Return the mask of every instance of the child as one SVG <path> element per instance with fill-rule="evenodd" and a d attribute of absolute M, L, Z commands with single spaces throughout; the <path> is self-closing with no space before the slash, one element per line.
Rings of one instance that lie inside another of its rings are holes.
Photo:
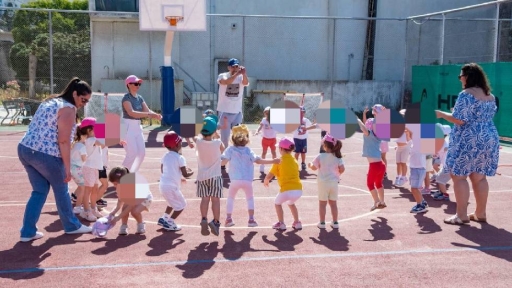
<path fill-rule="evenodd" d="M 272 226 L 273 229 L 282 230 L 286 230 L 286 226 L 284 223 L 284 214 L 282 204 L 287 203 L 294 219 L 291 227 L 298 230 L 302 229 L 302 225 L 299 219 L 298 211 L 295 203 L 302 195 L 302 184 L 299 177 L 298 164 L 297 160 L 293 158 L 291 154 L 295 147 L 294 142 L 286 137 L 279 141 L 279 151 L 282 156 L 280 164 L 274 164 L 264 180 L 264 186 L 269 188 L 269 181 L 275 177 L 277 178 L 280 187 L 280 191 L 275 199 L 275 207 L 278 219 L 278 222 Z"/>
<path fill-rule="evenodd" d="M 301 123 L 298 128 L 294 131 L 293 136 L 294 143 L 295 149 L 295 159 L 298 161 L 299 154 L 301 157 L 301 169 L 306 171 L 306 166 L 305 161 L 307 150 L 307 146 L 308 130 L 314 129 L 318 126 L 312 124 L 310 120 L 304 116 L 306 111 L 304 106 L 300 106 L 300 115 Z"/>
<path fill-rule="evenodd" d="M 241 188 L 245 192 L 249 216 L 248 225 L 250 227 L 254 227 L 258 226 L 257 222 L 254 219 L 254 197 L 253 193 L 254 165 L 253 163 L 262 164 L 272 164 L 279 163 L 280 159 L 267 160 L 263 160 L 254 153 L 250 148 L 245 146 L 249 143 L 249 129 L 244 124 L 232 127 L 232 135 L 231 139 L 234 145 L 235 146 L 230 146 L 223 152 L 221 165 L 225 165 L 229 160 L 231 163 L 229 170 L 230 185 L 229 187 L 227 201 L 227 216 L 225 224 L 226 227 L 230 227 L 235 225 L 232 219 L 232 215 L 234 202 L 237 193 Z"/>
<path fill-rule="evenodd" d="M 443 134 L 445 135 L 445 141 L 443 147 L 437 154 L 439 156 L 441 168 L 440 168 L 438 173 L 435 178 L 438 187 L 438 191 L 434 191 L 431 195 L 434 199 L 439 201 L 444 200 L 449 200 L 449 195 L 447 191 L 446 185 L 451 179 L 450 173 L 444 172 L 444 168 L 446 164 L 446 156 L 449 145 L 449 135 L 451 132 L 451 127 L 448 125 L 442 125 Z"/>
<path fill-rule="evenodd" d="M 394 185 L 395 187 L 403 187 L 408 180 L 406 176 L 407 174 L 407 164 L 410 152 L 410 149 L 412 144 L 412 140 L 410 131 L 406 127 L 401 137 L 396 140 L 397 145 L 396 150 L 396 156 L 397 174 Z M 405 112 L 405 108 L 399 112 L 404 116 Z"/>
<path fill-rule="evenodd" d="M 221 168 L 221 155 L 225 148 L 217 134 L 214 140 L 213 136 L 217 130 L 217 116 L 211 115 L 204 119 L 203 126 L 201 133 L 202 137 L 197 136 L 194 140 L 196 144 L 196 151 L 198 163 L 197 184 L 197 197 L 201 198 L 200 210 L 202 218 L 201 223 L 201 233 L 205 236 L 209 235 L 208 225 L 214 235 L 218 236 L 220 228 L 220 200 L 223 196 L 223 182 Z M 212 210 L 214 218 L 209 224 L 207 220 L 208 209 L 210 201 L 212 202 Z"/>
<path fill-rule="evenodd" d="M 82 171 L 83 165 L 87 158 L 87 153 L 85 145 L 86 135 L 78 126 L 76 132 L 72 146 L 71 151 L 71 174 L 73 179 L 77 185 L 77 189 L 74 194 L 76 198 L 75 205 L 73 209 L 74 214 L 80 214 L 83 210 L 82 204 L 85 191 L 84 179 Z"/>
<path fill-rule="evenodd" d="M 377 138 L 373 130 L 374 118 L 367 119 L 364 124 L 358 117 L 357 119 L 360 127 L 363 133 L 363 150 L 362 157 L 366 157 L 369 164 L 369 169 L 367 175 L 367 186 L 371 194 L 375 204 L 370 209 L 370 211 L 387 207 L 384 200 L 384 195 L 383 180 L 386 167 L 382 159 L 380 150 L 381 140 Z M 363 111 L 366 113 L 368 109 L 367 108 Z"/>
<path fill-rule="evenodd" d="M 92 222 L 104 216 L 98 211 L 96 202 L 99 198 L 97 196 L 97 183 L 99 179 L 99 171 L 103 169 L 101 149 L 105 146 L 95 138 L 94 130 L 93 128 L 96 122 L 96 119 L 91 117 L 87 117 L 82 120 L 80 127 L 81 131 L 87 134 L 87 139 L 85 140 L 85 144 L 87 152 L 87 158 L 82 169 L 84 177 L 85 193 L 84 192 L 83 202 L 84 210 L 80 213 L 80 217 Z"/>
<path fill-rule="evenodd" d="M 102 157 L 103 169 L 99 171 L 99 180 L 101 184 L 101 185 L 98 189 L 98 193 L 97 197 L 100 198 L 96 201 L 97 207 L 106 207 L 108 202 L 101 198 L 103 198 L 103 196 L 108 188 L 108 182 L 107 171 L 106 173 L 108 166 L 108 148 L 109 147 L 105 146 L 102 149 Z"/>
<path fill-rule="evenodd" d="M 161 174 L 159 186 L 161 194 L 166 201 L 168 206 L 166 207 L 165 214 L 158 220 L 158 224 L 168 231 L 178 231 L 182 228 L 174 222 L 187 205 L 185 198 L 180 190 L 182 182 L 186 182 L 185 178 L 188 174 L 186 165 L 186 161 L 184 157 L 178 153 L 181 148 L 182 142 L 182 137 L 170 130 L 164 137 L 163 142 L 163 146 L 167 148 L 168 152 L 163 157 L 161 161 Z"/>
<path fill-rule="evenodd" d="M 434 172 L 433 163 L 434 159 L 435 161 L 434 155 L 430 154 L 427 154 L 426 157 L 426 173 L 424 181 L 424 186 L 422 190 L 421 188 L 421 193 L 425 195 L 430 195 L 431 193 L 430 187 L 431 185 L 431 181 L 430 174 Z"/>
<path fill-rule="evenodd" d="M 424 181 L 426 174 L 426 155 L 421 152 L 419 144 L 421 140 L 418 135 L 420 134 L 420 124 L 409 124 L 409 130 L 411 130 L 412 144 L 410 156 L 410 179 L 411 191 L 416 202 L 416 205 L 411 209 L 410 213 L 423 213 L 428 211 L 428 203 L 424 199 L 420 190 Z M 412 131 L 412 129 L 416 129 L 418 131 Z"/>
<path fill-rule="evenodd" d="M 261 158 L 264 159 L 266 158 L 267 150 L 270 148 L 272 156 L 272 159 L 276 159 L 276 141 L 277 143 L 276 136 L 277 132 L 271 127 L 270 122 L 270 106 L 265 108 L 263 113 L 264 117 L 261 121 L 258 129 L 254 135 L 258 135 L 263 128 L 262 143 L 261 141 L 262 149 L 262 153 Z M 260 164 L 260 173 L 264 173 L 265 164 Z"/>
<path fill-rule="evenodd" d="M 122 178 L 130 173 L 127 167 L 114 167 L 109 173 L 109 181 L 115 186 L 118 197 L 117 207 L 110 213 L 108 217 L 110 220 L 108 223 L 113 226 L 120 220 L 122 221 L 122 225 L 120 226 L 119 235 L 128 235 L 128 220 L 130 213 L 137 223 L 137 227 L 136 234 L 145 234 L 145 224 L 143 221 L 142 212 L 145 211 L 149 212 L 149 208 L 153 199 L 151 192 L 147 189 L 148 196 L 144 199 L 132 199 L 125 196 L 128 195 L 134 196 L 130 192 L 136 189 L 142 189 L 139 187 L 135 186 L 135 183 L 123 183 Z M 120 210 L 122 211 L 117 217 L 116 214 Z"/>
<path fill-rule="evenodd" d="M 386 141 L 381 140 L 380 147 L 381 155 L 381 159 L 382 159 L 386 170 L 387 168 L 387 160 L 386 155 L 389 150 L 389 143 Z M 375 118 L 376 115 L 387 108 L 380 104 L 375 104 L 372 108 L 372 114 Z M 363 115 L 363 122 L 366 123 L 366 115 L 368 111 L 367 107 Z M 385 170 L 384 175 L 383 177 L 387 179 L 387 171 Z"/>
<path fill-rule="evenodd" d="M 326 134 L 323 139 L 323 149 L 326 153 L 321 153 L 312 161 L 314 162 L 308 164 L 308 167 L 313 170 L 319 170 L 317 180 L 319 204 L 319 211 L 320 221 L 317 227 L 321 229 L 326 229 L 325 222 L 327 200 L 331 209 L 332 219 L 331 227 L 335 229 L 339 229 L 338 218 L 338 210 L 337 206 L 338 194 L 338 184 L 340 175 L 345 171 L 344 163 L 341 154 L 342 142 L 334 138 L 329 134 Z"/>

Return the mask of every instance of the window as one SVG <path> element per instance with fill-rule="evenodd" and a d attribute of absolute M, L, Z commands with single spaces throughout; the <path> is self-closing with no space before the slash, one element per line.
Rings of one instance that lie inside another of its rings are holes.
<path fill-rule="evenodd" d="M 106 11 L 127 12 L 139 12 L 138 0 L 95 0 L 96 11 Z"/>

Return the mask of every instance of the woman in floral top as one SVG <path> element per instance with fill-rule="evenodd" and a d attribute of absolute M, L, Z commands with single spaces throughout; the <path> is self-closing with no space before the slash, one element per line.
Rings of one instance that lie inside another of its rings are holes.
<path fill-rule="evenodd" d="M 60 219 L 66 233 L 70 234 L 91 233 L 91 228 L 83 225 L 73 213 L 69 193 L 68 183 L 71 179 L 70 164 L 71 159 L 70 154 L 71 144 L 76 128 L 76 117 L 77 109 L 85 106 L 91 97 L 91 89 L 88 83 L 77 78 L 73 78 L 62 93 L 43 102 L 35 113 L 26 133 L 18 145 L 18 156 L 26 171 L 33 190 L 26 206 L 21 233 L 21 242 L 27 242 L 44 237 L 42 233 L 37 231 L 37 223 L 51 187 L 53 191 Z"/>

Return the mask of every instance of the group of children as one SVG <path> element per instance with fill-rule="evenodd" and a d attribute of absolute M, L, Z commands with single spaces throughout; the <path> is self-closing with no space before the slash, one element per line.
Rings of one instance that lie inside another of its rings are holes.
<path fill-rule="evenodd" d="M 220 199 L 224 197 L 222 169 L 228 163 L 230 182 L 226 204 L 225 228 L 235 225 L 233 214 L 235 196 L 240 189 L 244 191 L 247 204 L 249 227 L 256 227 L 253 183 L 255 163 L 260 165 L 260 171 L 264 173 L 265 165 L 273 165 L 264 180 L 264 186 L 269 187 L 271 180 L 275 177 L 280 188 L 274 202 L 278 221 L 272 227 L 278 230 L 286 230 L 282 205 L 287 203 L 293 217 L 292 229 L 303 229 L 295 202 L 304 194 L 299 172 L 308 168 L 318 171 L 317 183 L 318 187 L 319 215 L 318 229 L 326 229 L 326 208 L 329 203 L 332 216 L 331 228 L 339 229 L 337 201 L 340 175 L 345 171 L 344 162 L 341 154 L 342 142 L 327 133 L 323 133 L 321 151 L 310 164 L 305 165 L 308 131 L 318 127 L 304 116 L 305 109 L 301 106 L 301 124 L 291 138 L 285 137 L 277 141 L 277 133 L 270 124 L 270 106 L 264 110 L 264 117 L 254 135 L 262 134 L 262 153 L 259 157 L 249 146 L 250 130 L 243 124 L 232 127 L 231 140 L 233 145 L 225 148 L 218 133 L 219 120 L 210 109 L 205 112 L 202 130 L 193 140 L 198 163 L 196 196 L 200 198 L 201 230 L 202 235 L 219 235 L 220 225 Z M 406 127 L 404 134 L 396 140 L 397 175 L 394 185 L 400 187 L 409 181 L 416 205 L 411 209 L 411 213 L 427 212 L 428 206 L 422 195 L 430 186 L 423 186 L 427 179 L 427 172 L 433 172 L 432 181 L 438 183 L 439 191 L 431 192 L 435 200 L 449 199 L 445 187 L 451 177 L 443 169 L 448 143 L 449 125 L 440 125 L 445 135 L 445 146 L 432 157 L 432 170 L 427 167 L 427 155 L 423 154 L 415 143 L 410 127 Z M 101 162 L 102 153 L 108 149 L 94 137 L 94 119 L 85 118 L 79 126 L 72 153 L 72 175 L 78 185 L 75 212 L 91 222 L 102 216 L 94 204 L 102 195 L 103 189 L 96 189 L 101 170 L 105 179 L 107 162 Z M 175 222 L 187 205 L 180 188 L 190 174 L 185 158 L 181 154 L 183 138 L 171 130 L 164 137 L 164 147 L 168 150 L 162 158 L 159 190 L 167 204 L 165 212 L 158 222 L 165 230 L 177 231 L 182 228 Z M 363 117 L 364 122 L 358 119 L 363 135 L 363 157 L 367 158 L 369 165 L 367 185 L 374 202 L 371 210 L 385 208 L 383 181 L 387 167 L 382 150 L 382 141 L 374 134 L 374 118 Z M 127 221 L 130 214 L 137 220 L 137 233 L 145 233 L 145 228 L 141 213 L 148 210 L 152 200 L 150 191 L 147 198 L 130 204 L 120 197 L 119 186 L 122 177 L 131 174 L 125 167 L 114 167 L 107 176 L 118 192 L 118 204 L 108 217 L 111 225 L 122 219 L 119 235 L 127 235 Z M 371 110 L 374 116 L 386 108 L 381 105 L 374 105 Z M 212 207 L 213 219 L 208 222 L 208 210 Z M 409 180 L 406 173 L 408 163 L 410 170 Z M 265 159 L 269 149 L 272 159 Z M 297 160 L 301 155 L 301 166 Z M 120 209 L 122 214 L 115 216 Z"/>
<path fill-rule="evenodd" d="M 443 131 L 444 137 L 444 146 L 435 154 L 431 155 L 422 153 L 420 147 L 420 139 L 413 136 L 412 130 L 420 130 L 411 128 L 415 125 L 407 124 L 404 132 L 400 138 L 396 139 L 396 155 L 397 175 L 394 184 L 397 187 L 403 187 L 405 183 L 410 182 L 411 192 L 417 204 L 411 209 L 410 213 L 423 213 L 428 211 L 428 204 L 422 196 L 429 193 L 435 200 L 449 200 L 446 186 L 451 178 L 449 173 L 444 169 L 449 142 L 450 126 L 438 123 L 437 126 Z M 385 177 L 387 162 L 385 162 L 385 153 L 382 148 L 384 142 L 375 135 L 374 126 L 374 118 L 366 119 L 367 108 L 364 111 L 363 121 L 358 119 L 359 125 L 363 133 L 363 157 L 367 157 L 369 164 L 369 169 L 367 177 L 367 185 L 374 200 L 374 204 L 370 210 L 381 209 L 386 207 L 384 200 L 383 178 Z M 386 108 L 379 104 L 372 106 L 372 115 L 375 116 Z M 430 190 L 431 182 L 436 182 L 439 190 L 434 192 Z M 409 163 L 409 180 L 407 177 L 407 166 Z M 399 112 L 405 117 L 405 108 Z"/>

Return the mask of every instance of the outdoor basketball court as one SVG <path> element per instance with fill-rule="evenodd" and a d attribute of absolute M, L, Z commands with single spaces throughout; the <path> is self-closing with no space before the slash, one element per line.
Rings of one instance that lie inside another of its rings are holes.
<path fill-rule="evenodd" d="M 412 196 L 407 187 L 400 189 L 392 188 L 389 181 L 385 182 L 387 208 L 370 212 L 372 200 L 365 187 L 367 164 L 361 156 L 361 133 L 343 142 L 343 153 L 346 163 L 346 172 L 341 176 L 339 201 L 340 229 L 318 229 L 318 207 L 315 172 L 301 173 L 304 195 L 297 203 L 304 229 L 295 232 L 290 228 L 292 220 L 289 210 L 285 207 L 285 222 L 289 229 L 281 234 L 270 228 L 276 221 L 273 200 L 279 188 L 275 180 L 267 190 L 263 185 L 257 164 L 254 169 L 255 215 L 260 227 L 248 228 L 246 204 L 242 191 L 237 196 L 233 218 L 237 226 L 226 228 L 222 225 L 219 236 L 202 236 L 200 232 L 199 200 L 195 195 L 194 175 L 183 187 L 182 191 L 189 205 L 176 221 L 182 226 L 182 231 L 174 232 L 163 231 L 156 223 L 163 213 L 166 205 L 158 190 L 160 158 L 167 151 L 160 146 L 165 130 L 147 144 L 147 155 L 140 171 L 149 181 L 155 199 L 150 212 L 144 214 L 147 233 L 143 235 L 133 234 L 136 227 L 134 220 L 129 221 L 130 232 L 129 236 L 117 236 L 119 225 L 110 230 L 105 239 L 97 239 L 90 235 L 64 235 L 51 191 L 38 223 L 39 230 L 45 234 L 44 238 L 28 243 L 18 242 L 25 204 L 31 192 L 26 173 L 17 158 L 16 147 L 24 132 L 2 132 L 0 141 L 3 148 L 0 154 L 0 181 L 4 184 L 0 197 L 0 216 L 3 232 L 0 237 L 0 285 L 4 287 L 25 286 L 89 286 L 96 282 L 111 286 L 151 285 L 160 287 L 199 286 L 207 287 L 228 286 L 266 287 L 275 286 L 311 287 L 321 285 L 403 287 L 417 285 L 446 287 L 470 283 L 475 287 L 506 287 L 512 278 L 509 267 L 512 260 L 512 225 L 509 220 L 509 208 L 512 191 L 512 180 L 510 176 L 498 176 L 490 178 L 490 191 L 488 207 L 488 224 L 475 223 L 462 227 L 444 224 L 442 220 L 456 211 L 454 202 L 436 201 L 426 196 L 430 209 L 426 214 L 414 215 L 409 212 L 413 205 Z M 308 162 L 318 152 L 320 141 L 320 130 L 311 130 L 308 142 Z M 124 149 L 112 148 L 110 152 L 110 166 L 120 165 L 124 157 Z M 185 146 L 183 153 L 189 166 L 197 172 L 197 163 L 194 150 Z M 512 149 L 502 148 L 500 163 L 511 163 Z M 395 176 L 394 152 L 388 155 L 390 178 Z M 260 154 L 260 136 L 255 136 L 249 146 Z M 110 195 L 105 210 L 109 211 L 115 207 L 115 195 Z M 225 221 L 225 198 L 221 203 L 221 223 Z M 505 175 L 512 175 L 512 168 L 500 170 Z M 471 197 L 469 211 L 474 210 L 474 201 Z M 74 191 L 76 184 L 70 183 L 70 191 Z M 225 175 L 226 188 L 230 176 Z M 256 126 L 251 126 L 251 132 L 255 132 Z M 326 220 L 330 221 L 329 210 Z"/>

